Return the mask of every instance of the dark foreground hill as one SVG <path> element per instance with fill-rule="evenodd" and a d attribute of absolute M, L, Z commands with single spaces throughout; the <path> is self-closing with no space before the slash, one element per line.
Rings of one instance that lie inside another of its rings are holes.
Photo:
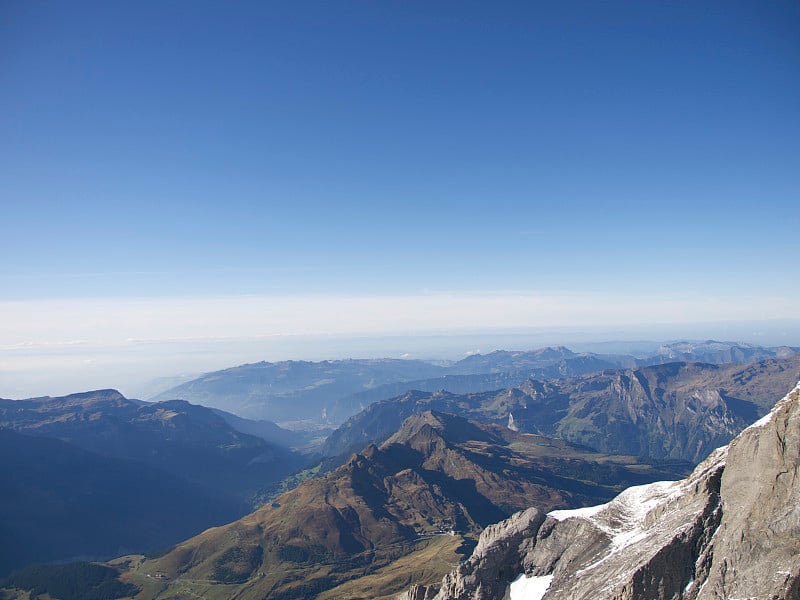
<path fill-rule="evenodd" d="M 181 401 L 149 403 L 128 399 L 115 390 L 101 390 L 62 397 L 21 400 L 0 400 L 0 426 L 31 435 L 54 438 L 104 456 L 140 462 L 204 489 L 206 494 L 219 497 L 226 502 L 238 501 L 244 510 L 250 497 L 264 486 L 280 479 L 301 465 L 302 458 L 279 444 L 270 444 L 258 437 L 238 431 L 213 410 Z"/>
<path fill-rule="evenodd" d="M 60 397 L 14 401 L 0 399 L 0 447 L 4 467 L 0 479 L 0 575 L 32 562 L 106 558 L 133 551 L 141 552 L 165 547 L 201 531 L 249 513 L 258 494 L 302 465 L 304 459 L 290 450 L 238 431 L 210 409 L 178 401 L 151 404 L 127 399 L 112 389 Z"/>
<path fill-rule="evenodd" d="M 703 600 L 741 598 L 789 600 L 800 598 L 800 462 L 800 389 L 799 385 L 763 419 L 740 434 L 731 444 L 716 451 L 684 481 L 656 483 L 628 489 L 608 504 L 577 510 L 545 512 L 532 508 L 485 530 L 472 556 L 443 579 L 440 587 L 415 586 L 405 597 L 418 600 L 486 600 L 498 598 L 549 600 L 568 598 L 575 600 Z"/>
<path fill-rule="evenodd" d="M 163 548 L 213 525 L 224 523 L 238 515 L 238 503 L 213 498 L 200 487 L 141 463 L 97 455 L 59 440 L 20 434 L 7 429 L 0 429 L 0 454 L 3 458 L 0 482 L 0 576 L 33 562 L 75 560 L 79 558 L 106 559 L 134 549 L 141 551 Z"/>
<path fill-rule="evenodd" d="M 783 359 L 774 359 L 748 364 L 713 365 L 700 363 L 672 363 L 636 369 L 611 370 L 582 376 L 549 381 L 529 380 L 518 387 L 499 391 L 460 395 L 443 392 L 409 392 L 399 397 L 375 403 L 350 419 L 330 436 L 323 448 L 325 455 L 335 456 L 386 438 L 410 415 L 429 409 L 461 415 L 478 421 L 506 425 L 523 431 L 559 437 L 603 452 L 685 460 L 697 463 L 715 448 L 726 443 L 748 425 L 767 412 L 800 378 L 800 354 Z"/>
<path fill-rule="evenodd" d="M 361 593 L 375 598 L 402 591 L 414 576 L 435 582 L 467 551 L 482 528 L 532 503 L 545 509 L 571 507 L 613 497 L 622 487 L 687 472 L 687 464 L 645 464 L 633 458 L 602 455 L 561 441 L 470 422 L 456 416 L 427 412 L 411 418 L 381 447 L 372 445 L 326 476 L 308 481 L 255 512 L 231 524 L 209 530 L 178 545 L 164 556 L 150 561 L 132 556 L 117 562 L 128 570 L 126 578 L 142 588 L 138 598 L 173 597 L 236 598 L 336 598 Z M 349 588 L 357 578 L 359 588 Z"/>

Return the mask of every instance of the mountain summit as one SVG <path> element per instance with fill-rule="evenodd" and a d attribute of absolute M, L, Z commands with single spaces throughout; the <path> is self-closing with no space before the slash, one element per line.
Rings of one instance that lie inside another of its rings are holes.
<path fill-rule="evenodd" d="M 574 510 L 558 510 L 545 514 L 533 507 L 485 530 L 472 556 L 444 578 L 440 591 L 417 586 L 407 594 L 408 598 L 446 600 L 506 598 L 513 600 L 549 600 L 559 598 L 595 600 L 763 598 L 793 600 L 800 597 L 800 486 L 797 476 L 800 471 L 800 383 L 769 414 L 742 432 L 731 444 L 715 451 L 684 481 L 662 482 L 629 488 L 607 504 Z"/>

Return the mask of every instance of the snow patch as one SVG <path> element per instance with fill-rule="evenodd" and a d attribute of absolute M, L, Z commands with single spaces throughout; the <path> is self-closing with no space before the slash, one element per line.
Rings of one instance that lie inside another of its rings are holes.
<path fill-rule="evenodd" d="M 645 539 L 652 533 L 651 529 L 652 525 L 647 523 L 647 516 L 655 509 L 666 504 L 683 493 L 687 481 L 663 481 L 629 488 L 621 493 L 609 503 L 597 506 L 571 510 L 553 511 L 547 515 L 559 520 L 577 518 L 587 521 L 608 536 L 610 543 L 607 553 L 601 558 L 577 572 L 576 576 L 596 568 L 624 549 Z"/>
<path fill-rule="evenodd" d="M 541 600 L 544 595 L 548 590 L 553 578 L 552 574 L 544 576 L 534 576 L 528 577 L 523 573 L 515 580 L 510 584 L 510 600 Z"/>
<path fill-rule="evenodd" d="M 681 494 L 681 481 L 665 481 L 631 487 L 625 490 L 609 503 L 580 509 L 552 511 L 547 515 L 560 521 L 570 518 L 581 518 L 589 521 L 612 537 L 615 547 L 621 547 L 630 543 L 630 538 L 635 537 L 640 531 L 640 527 L 647 514 L 656 507 L 672 497 Z M 613 512 L 613 519 L 605 518 L 609 512 Z"/>
<path fill-rule="evenodd" d="M 560 521 L 570 518 L 582 518 L 590 520 L 594 516 L 608 507 L 608 504 L 603 504 L 599 505 L 575 509 L 554 510 L 546 515 Z"/>
<path fill-rule="evenodd" d="M 631 547 L 643 543 L 647 544 L 649 539 L 661 535 L 677 535 L 685 531 L 691 524 L 673 525 L 665 530 L 664 522 L 670 522 L 674 511 L 680 506 L 680 500 L 713 471 L 724 465 L 728 447 L 723 446 L 710 454 L 687 479 L 676 481 L 664 481 L 628 488 L 611 501 L 602 505 L 572 510 L 553 511 L 547 515 L 557 520 L 574 519 L 582 521 L 607 536 L 606 547 L 573 575 L 578 576 L 595 569 L 626 552 Z M 605 589 L 612 589 L 616 583 L 631 573 L 617 573 L 613 581 L 609 580 Z"/>

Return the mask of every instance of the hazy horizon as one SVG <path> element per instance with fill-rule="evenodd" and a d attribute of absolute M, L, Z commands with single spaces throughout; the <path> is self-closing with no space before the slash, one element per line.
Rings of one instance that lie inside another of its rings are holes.
<path fill-rule="evenodd" d="M 490 332 L 473 330 L 439 333 L 373 336 L 319 335 L 288 335 L 172 340 L 131 340 L 111 347 L 79 340 L 68 343 L 0 349 L 0 360 L 4 365 L 0 383 L 0 398 L 20 399 L 43 396 L 59 396 L 97 389 L 116 388 L 128 397 L 145 399 L 178 383 L 206 373 L 248 363 L 299 360 L 311 361 L 380 358 L 456 361 L 473 354 L 486 354 L 496 350 L 531 350 L 548 346 L 563 345 L 577 352 L 643 355 L 668 342 L 710 340 L 747 343 L 764 346 L 800 346 L 800 324 L 799 320 L 788 320 L 653 324 L 610 327 L 544 327 Z"/>

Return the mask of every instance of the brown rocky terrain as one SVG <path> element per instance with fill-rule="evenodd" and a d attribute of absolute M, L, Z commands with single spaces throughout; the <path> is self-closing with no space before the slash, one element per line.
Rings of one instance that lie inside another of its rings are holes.
<path fill-rule="evenodd" d="M 612 496 L 628 484 L 672 476 L 682 469 L 674 463 L 660 466 L 640 462 L 631 457 L 612 457 L 546 437 L 515 432 L 503 427 L 476 424 L 451 415 L 428 412 L 409 418 L 397 432 L 379 447 L 371 445 L 328 475 L 308 481 L 259 510 L 231 524 L 209 530 L 177 546 L 160 559 L 130 563 L 130 577 L 143 587 L 139 598 L 204 596 L 209 597 L 266 598 L 360 597 L 347 583 L 355 579 L 371 582 L 374 598 L 400 592 L 421 572 L 429 583 L 438 580 L 473 544 L 482 529 L 524 507 L 535 504 L 543 510 L 579 506 Z M 447 555 L 450 562 L 437 563 L 434 558 Z M 406 575 L 398 577 L 398 565 Z"/>

